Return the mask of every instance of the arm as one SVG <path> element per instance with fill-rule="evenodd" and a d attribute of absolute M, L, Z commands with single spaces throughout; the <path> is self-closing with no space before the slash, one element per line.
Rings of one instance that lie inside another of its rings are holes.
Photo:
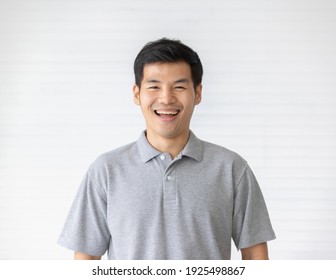
<path fill-rule="evenodd" d="M 77 260 L 101 260 L 101 256 L 94 256 L 79 252 L 75 252 L 74 255 L 74 259 Z"/>
<path fill-rule="evenodd" d="M 268 249 L 266 241 L 265 243 L 261 243 L 250 247 L 241 249 L 242 259 L 245 260 L 268 260 Z"/>

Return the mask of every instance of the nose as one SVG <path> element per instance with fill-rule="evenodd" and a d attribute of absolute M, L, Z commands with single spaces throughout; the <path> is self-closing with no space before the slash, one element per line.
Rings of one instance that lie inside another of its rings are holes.
<path fill-rule="evenodd" d="M 176 98 L 173 89 L 169 87 L 165 87 L 161 90 L 159 98 L 159 102 L 163 104 L 172 104 L 176 102 Z"/>

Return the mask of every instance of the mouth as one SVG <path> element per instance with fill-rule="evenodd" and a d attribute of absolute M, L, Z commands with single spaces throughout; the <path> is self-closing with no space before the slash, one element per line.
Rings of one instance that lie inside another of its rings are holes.
<path fill-rule="evenodd" d="M 175 119 L 180 112 L 180 110 L 174 109 L 165 110 L 161 109 L 157 109 L 159 110 L 154 110 L 155 114 L 163 121 L 166 122 L 175 120 Z"/>

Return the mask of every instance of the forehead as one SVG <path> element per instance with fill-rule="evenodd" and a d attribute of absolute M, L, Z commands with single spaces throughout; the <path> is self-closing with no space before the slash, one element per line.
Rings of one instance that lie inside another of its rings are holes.
<path fill-rule="evenodd" d="M 147 64 L 144 67 L 143 76 L 143 80 L 145 83 L 148 79 L 149 80 L 155 79 L 160 81 L 163 80 L 174 80 L 185 79 L 192 80 L 191 69 L 189 64 L 183 61 L 179 61 L 181 62 L 168 63 L 164 62 L 164 63 L 159 62 L 155 63 Z"/>

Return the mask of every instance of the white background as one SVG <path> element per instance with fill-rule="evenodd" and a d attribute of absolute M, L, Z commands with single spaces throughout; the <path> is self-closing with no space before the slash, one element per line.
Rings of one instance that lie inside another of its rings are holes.
<path fill-rule="evenodd" d="M 58 246 L 56 241 L 80 182 L 88 166 L 99 154 L 136 140 L 145 126 L 139 108 L 133 105 L 131 88 L 134 80 L 132 69 L 134 58 L 145 43 L 163 37 L 178 38 L 198 52 L 204 65 L 203 100 L 195 111 L 191 129 L 202 139 L 219 144 L 235 151 L 247 159 L 262 187 L 277 238 L 269 244 L 270 258 L 275 259 L 336 259 L 336 109 L 336 2 L 332 0 L 305 1 L 301 0 L 227 0 L 172 0 L 168 1 L 148 0 L 137 1 L 91 0 L 0 0 L 0 259 L 72 259 L 72 253 Z M 233 259 L 240 257 L 233 247 Z"/>

